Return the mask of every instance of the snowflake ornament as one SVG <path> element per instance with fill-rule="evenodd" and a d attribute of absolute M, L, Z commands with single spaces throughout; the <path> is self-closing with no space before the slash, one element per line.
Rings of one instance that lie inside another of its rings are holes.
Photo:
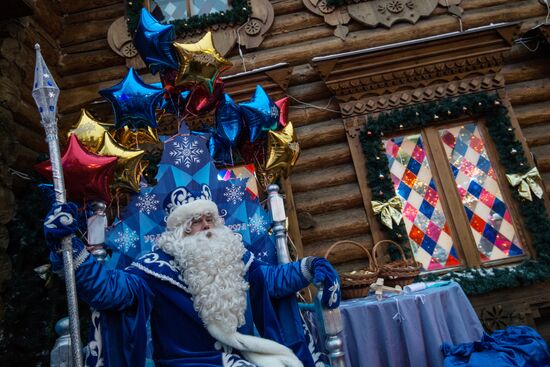
<path fill-rule="evenodd" d="M 224 196 L 226 197 L 226 202 L 230 202 L 234 205 L 243 200 L 244 192 L 241 187 L 237 185 L 231 184 L 231 186 L 225 188 Z"/>
<path fill-rule="evenodd" d="M 114 241 L 123 252 L 126 253 L 131 249 L 136 248 L 136 242 L 140 241 L 137 232 L 127 227 L 125 227 L 123 231 L 119 232 L 118 233 L 117 237 Z"/>
<path fill-rule="evenodd" d="M 137 200 L 136 206 L 139 212 L 141 213 L 145 213 L 149 215 L 157 210 L 158 210 L 160 201 L 156 199 L 156 194 L 146 193 L 143 195 L 138 197 L 138 202 Z"/>
<path fill-rule="evenodd" d="M 249 226 L 250 232 L 259 235 L 265 232 L 266 230 L 267 223 L 262 216 L 257 213 L 250 217 L 249 220 Z"/>
<path fill-rule="evenodd" d="M 189 139 L 189 137 L 184 137 L 181 142 L 177 141 L 173 142 L 172 147 L 169 153 L 174 160 L 176 165 L 182 165 L 186 167 L 186 168 L 190 168 L 192 164 L 198 164 L 201 162 L 199 156 L 204 153 L 203 149 L 199 147 L 198 141 Z"/>

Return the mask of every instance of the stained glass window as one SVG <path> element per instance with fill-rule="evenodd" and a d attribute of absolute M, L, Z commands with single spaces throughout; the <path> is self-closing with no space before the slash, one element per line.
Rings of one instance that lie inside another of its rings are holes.
<path fill-rule="evenodd" d="M 423 269 L 427 271 L 438 270 L 460 265 L 448 225 L 430 167 L 421 134 L 414 134 L 389 139 L 385 141 L 385 147 L 394 186 L 397 194 L 403 202 L 403 218 L 409 238 L 415 259 L 422 263 Z"/>
<path fill-rule="evenodd" d="M 496 174 L 490 161 L 478 126 L 473 123 L 439 130 L 439 135 L 443 144 L 455 180 L 456 186 L 470 224 L 470 227 L 478 249 L 481 261 L 485 262 L 524 254 L 524 251 L 515 231 L 510 213 L 505 203 L 498 185 Z"/>
<path fill-rule="evenodd" d="M 180 19 L 185 19 L 192 16 L 217 12 L 221 12 L 230 8 L 227 0 L 154 0 L 152 6 L 152 12 L 156 18 L 163 22 L 169 22 Z"/>

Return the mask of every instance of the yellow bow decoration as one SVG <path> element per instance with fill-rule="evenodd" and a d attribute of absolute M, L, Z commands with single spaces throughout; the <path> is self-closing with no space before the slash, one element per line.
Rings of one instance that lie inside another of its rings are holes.
<path fill-rule="evenodd" d="M 401 200 L 398 196 L 395 196 L 386 202 L 375 201 L 377 200 L 371 201 L 372 208 L 375 215 L 381 214 L 380 216 L 382 223 L 391 229 L 393 229 L 392 219 L 397 225 L 401 222 L 402 218 L 402 214 L 403 204 Z"/>
<path fill-rule="evenodd" d="M 524 174 L 505 174 L 511 186 L 514 187 L 519 186 L 518 191 L 519 195 L 528 200 L 532 201 L 531 190 L 540 200 L 543 195 L 543 190 L 539 182 L 541 178 L 539 173 L 536 167 L 534 167 Z"/>

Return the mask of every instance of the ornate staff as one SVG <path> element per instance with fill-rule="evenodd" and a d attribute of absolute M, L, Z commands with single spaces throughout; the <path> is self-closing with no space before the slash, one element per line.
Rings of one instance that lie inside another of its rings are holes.
<path fill-rule="evenodd" d="M 32 94 L 37 105 L 41 116 L 41 123 L 45 130 L 49 151 L 52 169 L 53 182 L 56 200 L 58 204 L 66 203 L 66 197 L 64 179 L 62 168 L 58 136 L 57 120 L 56 116 L 58 96 L 60 92 L 41 54 L 39 44 L 35 44 L 36 54 L 36 63 L 33 89 Z M 80 332 L 74 268 L 73 261 L 72 238 L 69 236 L 62 239 L 62 254 L 64 266 L 64 274 L 68 306 L 70 335 L 74 366 L 79 367 L 83 367 L 82 354 L 82 346 L 80 338 Z"/>

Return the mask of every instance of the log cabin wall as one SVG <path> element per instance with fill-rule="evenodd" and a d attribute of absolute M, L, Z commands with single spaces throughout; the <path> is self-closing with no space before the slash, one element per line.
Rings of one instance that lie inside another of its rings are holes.
<path fill-rule="evenodd" d="M 442 0 L 431 14 L 417 20 L 415 24 L 398 22 L 390 26 L 368 26 L 350 18 L 345 12 L 331 18 L 314 12 L 301 0 L 271 0 L 275 18 L 259 47 L 250 49 L 242 48 L 243 59 L 235 46 L 226 56 L 235 64 L 226 74 L 234 73 L 284 62 L 288 63 L 288 84 L 282 89 L 293 99 L 289 118 L 296 128 L 302 152 L 291 178 L 283 185 L 290 201 L 291 216 L 291 232 L 301 255 L 322 255 L 333 242 L 348 238 L 372 247 L 372 238 L 338 103 L 310 61 L 315 57 L 379 46 L 487 25 L 491 23 L 522 21 L 520 35 L 546 20 L 548 8 L 540 0 Z M 126 73 L 126 60 L 110 49 L 107 40 L 107 32 L 112 23 L 125 14 L 122 0 L 63 0 L 59 2 L 51 1 L 52 6 L 40 11 L 48 16 L 31 20 L 35 30 L 43 29 L 52 46 L 52 54 L 46 53 L 47 61 L 57 73 L 57 80 L 62 90 L 60 101 L 60 128 L 65 131 L 77 120 L 80 108 L 87 107 L 99 120 L 110 121 L 110 106 L 101 100 L 97 91 L 118 82 Z M 514 44 L 508 54 L 501 72 L 505 79 L 505 89 L 546 185 L 550 191 L 550 65 L 547 47 L 536 47 L 536 43 Z M 12 166 L 28 170 L 37 152 L 46 152 L 45 144 L 37 134 L 41 133 L 30 93 L 30 75 L 26 74 L 20 79 L 29 89 L 12 98 L 20 104 L 13 108 L 19 142 L 18 159 Z M 352 247 L 339 249 L 332 254 L 331 260 L 346 264 L 364 256 Z M 32 45 L 4 32 L 1 37 L 17 40 L 16 51 L 22 53 L 28 62 L 22 66 L 26 71 L 34 59 L 30 53 Z M 448 4 L 458 4 L 464 11 L 460 18 L 449 13 Z M 14 63 L 14 51 L 9 51 L 5 57 Z M 13 73 L 8 71 L 2 66 L 3 75 Z M 3 56 L 5 47 L 3 41 L 1 51 Z M 61 55 L 57 60 L 56 51 Z"/>
<path fill-rule="evenodd" d="M 10 234 L 6 225 L 14 218 L 16 207 L 16 195 L 25 184 L 16 173 L 30 171 L 39 154 L 48 151 L 39 121 L 39 116 L 31 94 L 33 84 L 35 57 L 34 43 L 40 42 L 43 54 L 49 65 L 56 65 L 59 58 L 59 47 L 57 39 L 62 34 L 62 19 L 59 4 L 56 0 L 46 0 L 33 3 L 19 0 L 10 0 L 3 4 L 3 10 L 0 16 L 0 321 L 3 317 L 5 309 L 2 297 L 12 276 L 12 266 L 11 259 L 6 252 L 10 243 Z"/>

